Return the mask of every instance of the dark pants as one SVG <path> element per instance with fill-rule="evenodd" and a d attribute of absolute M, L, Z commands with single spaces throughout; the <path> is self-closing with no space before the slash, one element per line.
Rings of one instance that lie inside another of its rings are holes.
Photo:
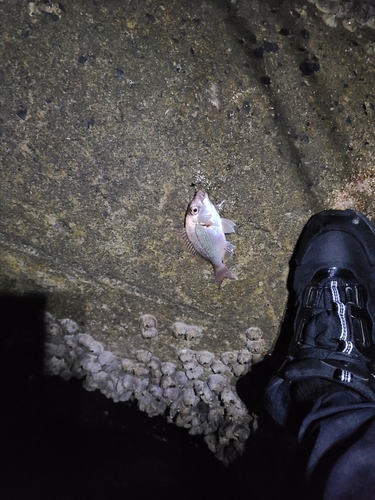
<path fill-rule="evenodd" d="M 370 500 L 375 499 L 375 403 L 367 402 L 365 398 L 349 390 L 335 393 L 319 398 L 303 421 L 299 431 L 300 454 L 298 463 L 303 467 L 307 485 L 306 492 L 297 497 L 315 500 Z"/>

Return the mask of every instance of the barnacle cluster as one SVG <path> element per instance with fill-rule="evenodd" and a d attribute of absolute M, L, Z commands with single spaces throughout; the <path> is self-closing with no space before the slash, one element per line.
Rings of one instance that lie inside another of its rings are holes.
<path fill-rule="evenodd" d="M 375 28 L 375 6 L 373 0 L 309 0 L 310 3 L 314 4 L 321 13 L 323 19 L 326 24 L 331 27 L 335 27 L 340 23 L 347 29 L 350 31 L 354 31 L 357 27 L 365 26 L 371 28 Z"/>
<path fill-rule="evenodd" d="M 249 435 L 253 420 L 237 393 L 234 385 L 237 377 L 246 373 L 250 368 L 253 359 L 260 356 L 264 351 L 264 342 L 259 328 L 250 328 L 246 333 L 246 345 L 242 350 L 224 352 L 218 357 L 206 350 L 179 349 L 174 360 L 163 361 L 157 357 L 149 349 L 137 349 L 123 357 L 117 356 L 104 348 L 102 344 L 80 330 L 77 324 L 71 319 L 58 319 L 47 312 L 46 317 L 46 346 L 45 367 L 46 373 L 59 376 L 65 379 L 76 377 L 83 379 L 84 387 L 89 390 L 99 389 L 104 395 L 116 401 L 136 401 L 140 409 L 150 416 L 164 415 L 168 421 L 189 429 L 190 434 L 202 434 L 210 450 L 225 463 L 229 463 L 243 451 L 245 442 Z M 153 338 L 157 333 L 157 321 L 153 315 L 143 315 L 140 320 L 141 333 L 146 338 Z M 187 336 L 188 326 L 181 323 L 175 323 L 172 328 L 173 334 Z M 201 331 L 197 326 L 194 331 Z"/>

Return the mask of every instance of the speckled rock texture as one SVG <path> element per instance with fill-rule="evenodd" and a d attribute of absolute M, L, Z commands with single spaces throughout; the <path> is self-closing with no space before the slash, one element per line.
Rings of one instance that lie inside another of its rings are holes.
<path fill-rule="evenodd" d="M 181 407 L 195 421 L 186 427 L 216 437 L 208 443 L 222 460 L 231 460 L 234 438 L 220 432 L 232 419 L 227 409 L 233 405 L 243 411 L 240 449 L 253 420 L 242 406 L 223 396 L 224 386 L 234 393 L 235 382 L 274 346 L 287 300 L 286 282 L 288 262 L 301 229 L 312 213 L 327 208 L 355 208 L 375 217 L 374 188 L 375 45 L 371 2 L 356 2 L 242 1 L 80 1 L 71 2 L 7 0 L 1 2 L 0 135 L 0 289 L 14 293 L 39 293 L 46 296 L 49 315 L 62 329 L 64 319 L 78 325 L 71 348 L 59 334 L 47 349 L 49 372 L 83 377 L 89 389 L 97 387 L 112 398 L 133 397 L 146 412 L 157 401 L 157 411 L 177 423 Z M 236 245 L 234 257 L 228 264 L 238 277 L 238 282 L 226 280 L 219 291 L 215 285 L 211 267 L 198 264 L 185 250 L 179 237 L 187 207 L 196 189 L 207 189 L 212 202 L 222 205 L 221 215 L 237 223 L 237 232 L 229 238 Z M 193 411 L 204 399 L 208 387 L 222 411 L 215 431 Z M 249 328 L 262 332 L 262 349 L 255 357 L 247 347 Z M 224 377 L 225 383 L 216 393 L 209 385 L 210 377 Z M 94 354 L 82 339 L 101 347 Z M 151 371 L 162 371 L 158 382 L 152 380 Z M 133 384 L 138 378 L 145 381 L 139 390 Z M 180 359 L 184 349 L 193 359 Z M 165 369 L 147 366 L 153 360 Z M 107 376 L 117 374 L 111 385 Z M 346 22 L 331 22 L 333 16 Z"/>

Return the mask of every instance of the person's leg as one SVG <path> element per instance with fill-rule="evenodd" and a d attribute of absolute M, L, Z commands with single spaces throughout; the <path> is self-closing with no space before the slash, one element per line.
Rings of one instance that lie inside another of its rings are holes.
<path fill-rule="evenodd" d="M 265 397 L 265 408 L 280 425 L 299 423 L 300 463 L 304 470 L 307 498 L 321 499 L 375 498 L 375 364 L 374 335 L 375 311 L 375 230 L 371 223 L 362 215 L 353 211 L 341 211 L 326 211 L 312 217 L 300 237 L 291 265 L 292 293 L 295 299 L 295 315 L 294 330 L 287 360 L 267 387 Z"/>
<path fill-rule="evenodd" d="M 334 393 L 319 399 L 302 423 L 299 434 L 300 452 L 299 461 L 304 470 L 306 491 L 304 498 L 309 499 L 342 500 L 347 499 L 364 500 L 375 498 L 375 404 L 367 401 L 359 394 L 349 390 Z"/>

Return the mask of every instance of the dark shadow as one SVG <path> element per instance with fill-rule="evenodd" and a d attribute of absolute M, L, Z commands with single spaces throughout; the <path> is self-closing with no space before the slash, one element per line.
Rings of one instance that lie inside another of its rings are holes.
<path fill-rule="evenodd" d="M 253 472 L 247 476 L 252 485 L 257 485 L 257 491 L 262 492 L 263 498 L 271 500 L 288 500 L 293 497 L 295 478 L 295 460 L 297 449 L 297 442 L 296 435 L 278 426 L 267 413 L 263 406 L 263 400 L 266 387 L 271 378 L 277 371 L 285 360 L 293 330 L 293 301 L 290 293 L 284 318 L 276 344 L 272 354 L 267 356 L 260 362 L 253 365 L 251 371 L 237 382 L 236 388 L 239 395 L 245 404 L 250 414 L 257 415 L 257 429 L 251 435 L 246 444 L 245 454 L 241 459 L 241 467 L 247 466 Z"/>
<path fill-rule="evenodd" d="M 44 316 L 46 299 L 43 295 L 14 296 L 9 294 L 0 294 L 0 391 L 2 402 L 0 432 L 4 435 L 8 426 L 17 427 L 25 407 L 29 404 L 30 389 L 43 375 Z"/>
<path fill-rule="evenodd" d="M 98 391 L 89 392 L 83 388 L 81 381 L 74 379 L 66 382 L 57 377 L 43 376 L 43 357 L 45 297 L 41 295 L 19 296 L 0 294 L 0 480 L 2 497 L 11 500 L 30 498 L 64 500 L 135 498 L 140 500 L 177 498 L 181 500 L 195 498 L 214 498 L 218 500 L 243 495 L 243 485 L 238 475 L 238 465 L 226 469 L 208 449 L 201 436 L 190 436 L 186 430 L 167 423 L 163 417 L 150 418 L 133 404 L 112 402 Z"/>

